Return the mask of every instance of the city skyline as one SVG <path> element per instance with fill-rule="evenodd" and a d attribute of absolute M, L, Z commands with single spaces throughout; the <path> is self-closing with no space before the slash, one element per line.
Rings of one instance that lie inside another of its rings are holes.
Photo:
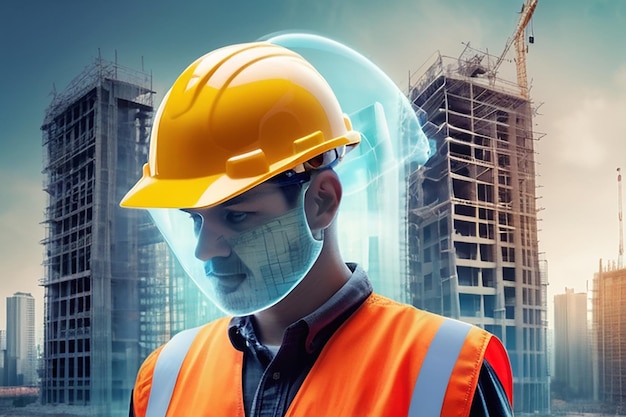
<path fill-rule="evenodd" d="M 229 43 L 251 41 L 272 32 L 289 29 L 317 32 L 348 44 L 382 67 L 401 88 L 408 84 L 409 73 L 414 73 L 438 49 L 443 55 L 458 56 L 468 41 L 474 47 L 499 55 L 515 27 L 522 1 L 501 2 L 485 0 L 469 5 L 458 0 L 432 3 L 425 1 L 398 1 L 380 6 L 375 2 L 308 2 L 272 1 L 263 5 L 250 1 L 233 5 L 190 2 L 185 9 L 159 1 L 126 3 L 118 1 L 90 5 L 68 0 L 64 8 L 41 1 L 21 2 L 10 0 L 1 4 L 1 49 L 9 65 L 0 68 L 1 101 L 0 172 L 4 180 L 0 186 L 0 321 L 5 322 L 5 298 L 16 292 L 31 292 L 37 301 L 36 314 L 38 329 L 42 322 L 43 290 L 36 285 L 43 274 L 42 263 L 43 213 L 45 202 L 41 172 L 41 130 L 45 108 L 50 104 L 52 88 L 61 93 L 70 81 L 98 56 L 125 66 L 152 72 L 157 104 L 176 76 L 193 59 L 210 50 Z M 626 4 L 607 1 L 540 1 L 530 27 L 536 42 L 529 46 L 527 69 L 534 106 L 536 131 L 546 135 L 537 143 L 538 194 L 540 251 L 546 253 L 549 281 L 548 304 L 567 287 L 586 292 L 601 258 L 606 262 L 618 258 L 617 169 L 624 161 L 626 142 L 616 122 L 626 110 L 626 55 L 619 48 L 626 35 Z M 507 61 L 501 70 L 512 80 L 512 64 Z M 117 27 L 130 28 L 130 33 Z"/>

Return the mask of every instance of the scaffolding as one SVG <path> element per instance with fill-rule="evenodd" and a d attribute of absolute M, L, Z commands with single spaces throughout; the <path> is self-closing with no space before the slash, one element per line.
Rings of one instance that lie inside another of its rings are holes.
<path fill-rule="evenodd" d="M 153 107 L 152 76 L 98 58 L 70 83 L 66 90 L 54 96 L 47 110 L 42 128 L 44 189 L 46 193 L 44 275 L 41 283 L 45 289 L 45 335 L 42 387 L 42 402 L 48 404 L 90 405 L 92 416 L 120 416 L 128 414 L 128 404 L 137 369 L 144 358 L 178 331 L 209 320 L 215 312 L 207 308 L 198 292 L 191 292 L 192 285 L 175 261 L 146 211 L 121 209 L 118 202 L 142 174 L 142 167 L 147 158 Z"/>
<path fill-rule="evenodd" d="M 626 270 L 614 262 L 604 266 L 600 260 L 599 271 L 594 275 L 592 301 L 592 327 L 594 338 L 594 370 L 598 373 L 594 377 L 597 389 L 596 394 L 597 398 L 612 408 L 612 412 L 622 415 L 626 410 Z"/>
<path fill-rule="evenodd" d="M 92 406 L 94 415 L 117 415 L 116 404 L 127 402 L 132 385 L 133 372 L 137 369 L 140 359 L 138 344 L 140 308 L 137 281 L 146 272 L 139 269 L 136 260 L 140 251 L 155 247 L 139 240 L 137 230 L 149 222 L 144 213 L 134 212 L 122 213 L 117 206 L 122 192 L 140 172 L 141 160 L 146 158 L 149 125 L 152 111 L 151 77 L 98 59 L 69 84 L 66 90 L 60 94 L 55 93 L 42 125 L 44 154 L 43 166 L 44 182 L 43 187 L 48 196 L 44 222 L 46 229 L 43 285 L 45 289 L 45 336 L 42 402 L 53 404 L 63 403 Z"/>
<path fill-rule="evenodd" d="M 538 247 L 534 144 L 542 135 L 532 130 L 532 103 L 520 93 L 519 85 L 495 78 L 487 64 L 489 58 L 467 47 L 458 59 L 435 54 L 421 74 L 409 83 L 408 95 L 414 105 L 427 113 L 425 133 L 433 142 L 434 154 L 424 167 L 414 170 L 408 180 L 410 248 L 409 283 L 415 306 L 483 327 L 503 340 L 510 354 L 514 375 L 515 411 L 523 413 L 546 413 L 549 409 L 549 386 L 546 339 L 547 308 L 546 299 L 547 276 L 541 267 Z"/>

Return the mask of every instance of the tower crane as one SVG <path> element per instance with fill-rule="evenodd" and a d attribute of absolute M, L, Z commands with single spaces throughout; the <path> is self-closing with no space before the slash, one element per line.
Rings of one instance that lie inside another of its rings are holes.
<path fill-rule="evenodd" d="M 623 265 L 623 231 L 622 208 L 622 196 L 621 173 L 621 168 L 617 168 L 618 176 L 617 181 L 618 179 L 618 209 L 619 231 L 619 242 L 618 265 L 618 269 L 622 269 Z"/>
<path fill-rule="evenodd" d="M 512 36 L 508 39 L 502 54 L 497 60 L 491 71 L 494 78 L 498 69 L 504 60 L 511 46 L 515 45 L 516 57 L 516 61 L 517 82 L 520 88 L 522 97 L 528 98 L 528 85 L 526 69 L 526 54 L 525 29 L 530 21 L 539 0 L 525 0 L 521 10 L 517 26 Z M 534 38 L 530 37 L 530 43 L 534 43 Z"/>

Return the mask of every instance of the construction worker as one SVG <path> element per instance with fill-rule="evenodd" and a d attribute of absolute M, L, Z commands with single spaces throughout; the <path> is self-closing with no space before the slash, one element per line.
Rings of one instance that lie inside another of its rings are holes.
<path fill-rule="evenodd" d="M 359 265 L 343 261 L 338 243 L 337 216 L 344 188 L 334 168 L 350 149 L 358 145 L 362 135 L 354 130 L 329 84 L 307 60 L 290 49 L 265 41 L 222 47 L 196 60 L 178 77 L 157 112 L 151 138 L 149 158 L 142 177 L 121 201 L 121 206 L 147 209 L 191 278 L 227 316 L 196 329 L 181 332 L 147 358 L 138 373 L 131 401 L 130 416 L 315 416 L 511 416 L 512 380 L 507 354 L 499 341 L 482 329 L 419 310 L 374 293 L 366 273 Z"/>

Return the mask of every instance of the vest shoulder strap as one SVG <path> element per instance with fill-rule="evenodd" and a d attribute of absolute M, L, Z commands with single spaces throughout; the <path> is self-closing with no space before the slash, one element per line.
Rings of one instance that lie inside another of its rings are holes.
<path fill-rule="evenodd" d="M 292 403 L 287 416 L 294 417 L 302 415 L 329 415 L 424 416 L 468 417 L 483 360 L 491 335 L 478 327 L 430 313 L 373 294 L 364 304 L 333 336 L 318 359 Z"/>
<path fill-rule="evenodd" d="M 146 417 L 165 417 L 182 363 L 192 343 L 202 326 L 180 332 L 164 345 L 159 354 L 153 371 L 152 384 L 148 401 L 146 413 Z"/>
<path fill-rule="evenodd" d="M 184 364 L 190 359 L 196 359 L 193 354 L 199 355 L 194 346 L 207 349 L 206 340 L 215 340 L 220 341 L 224 344 L 230 345 L 227 337 L 221 338 L 214 335 L 223 334 L 227 331 L 229 318 L 225 317 L 202 326 L 180 332 L 167 342 L 149 355 L 143 363 L 138 373 L 133 392 L 133 405 L 135 417 L 161 417 L 166 416 L 169 407 L 175 394 L 180 377 L 187 381 L 189 377 L 188 372 L 181 372 L 190 367 Z"/>
<path fill-rule="evenodd" d="M 416 380 L 409 410 L 409 417 L 437 417 L 441 415 L 445 396 L 454 369 L 471 327 L 469 324 L 451 319 L 447 319 L 442 322 L 429 347 Z"/>

